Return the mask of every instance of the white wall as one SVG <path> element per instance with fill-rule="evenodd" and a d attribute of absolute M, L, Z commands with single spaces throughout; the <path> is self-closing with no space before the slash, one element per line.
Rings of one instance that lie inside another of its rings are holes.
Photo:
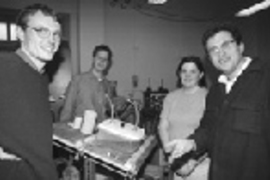
<path fill-rule="evenodd" d="M 171 22 L 145 16 L 131 9 L 121 9 L 118 7 L 114 7 L 106 6 L 106 18 L 105 41 L 114 49 L 114 64 L 109 77 L 118 81 L 119 87 L 118 92 L 125 94 L 131 87 L 131 79 L 132 75 L 139 75 L 139 87 L 144 90 L 148 84 L 148 79 L 151 78 L 151 85 L 152 89 L 157 89 L 161 84 L 161 78 L 164 82 L 164 86 L 170 89 L 174 89 L 176 80 L 175 71 L 181 57 L 189 55 L 194 55 L 203 56 L 203 50 L 200 41 L 202 33 L 209 24 L 207 23 L 189 23 Z"/>
<path fill-rule="evenodd" d="M 78 46 L 79 46 L 80 60 L 80 71 L 85 71 L 89 69 L 91 65 L 92 57 L 92 52 L 95 46 L 104 43 L 104 7 L 103 0 L 78 0 L 80 5 L 79 18 L 79 29 L 80 35 L 79 33 L 80 40 Z"/>

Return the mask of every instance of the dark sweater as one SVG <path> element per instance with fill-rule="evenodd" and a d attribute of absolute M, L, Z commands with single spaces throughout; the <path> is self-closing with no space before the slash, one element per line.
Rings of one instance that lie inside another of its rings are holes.
<path fill-rule="evenodd" d="M 27 64 L 15 53 L 1 53 L 0 56 L 0 133 L 0 146 L 6 151 L 14 154 L 26 161 L 33 170 L 36 175 L 38 180 L 53 180 L 57 179 L 56 172 L 52 157 L 52 119 L 48 99 L 48 90 L 46 82 L 42 75 Z"/>

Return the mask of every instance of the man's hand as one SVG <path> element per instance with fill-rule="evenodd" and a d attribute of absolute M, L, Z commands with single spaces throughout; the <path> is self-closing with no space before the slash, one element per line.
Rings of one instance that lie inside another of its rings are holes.
<path fill-rule="evenodd" d="M 165 152 L 167 153 L 171 153 L 175 147 L 175 143 L 176 144 L 178 140 L 173 140 L 171 141 L 166 144 L 164 144 L 164 148 L 163 146 Z"/>
<path fill-rule="evenodd" d="M 193 159 L 190 159 L 187 163 L 183 165 L 180 169 L 176 171 L 176 174 L 183 177 L 189 176 L 194 170 L 197 164 L 197 161 Z"/>
<path fill-rule="evenodd" d="M 171 141 L 166 145 L 165 150 L 165 151 L 168 150 L 171 154 L 169 158 L 169 163 L 172 163 L 175 158 L 180 157 L 184 154 L 196 148 L 194 140 L 182 139 L 178 139 L 176 140 Z"/>

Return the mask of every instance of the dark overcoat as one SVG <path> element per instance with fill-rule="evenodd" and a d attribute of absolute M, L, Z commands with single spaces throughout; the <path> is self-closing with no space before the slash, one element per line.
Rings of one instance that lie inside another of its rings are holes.
<path fill-rule="evenodd" d="M 198 150 L 207 150 L 211 159 L 209 175 L 209 180 L 270 180 L 270 122 L 269 113 L 270 109 L 269 102 L 270 89 L 269 91 L 270 77 L 270 72 L 269 65 L 265 62 L 258 60 L 253 60 L 249 66 L 237 80 L 233 86 L 229 94 L 225 94 L 225 86 L 218 82 L 213 85 L 207 97 L 206 104 L 206 111 L 199 127 L 191 137 L 195 140 Z"/>

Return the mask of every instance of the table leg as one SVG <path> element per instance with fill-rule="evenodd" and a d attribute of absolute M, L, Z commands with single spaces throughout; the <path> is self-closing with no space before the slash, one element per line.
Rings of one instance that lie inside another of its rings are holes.
<path fill-rule="evenodd" d="M 84 176 L 83 180 L 95 180 L 96 168 L 96 167 L 95 163 L 90 160 L 85 158 L 84 161 Z"/>

